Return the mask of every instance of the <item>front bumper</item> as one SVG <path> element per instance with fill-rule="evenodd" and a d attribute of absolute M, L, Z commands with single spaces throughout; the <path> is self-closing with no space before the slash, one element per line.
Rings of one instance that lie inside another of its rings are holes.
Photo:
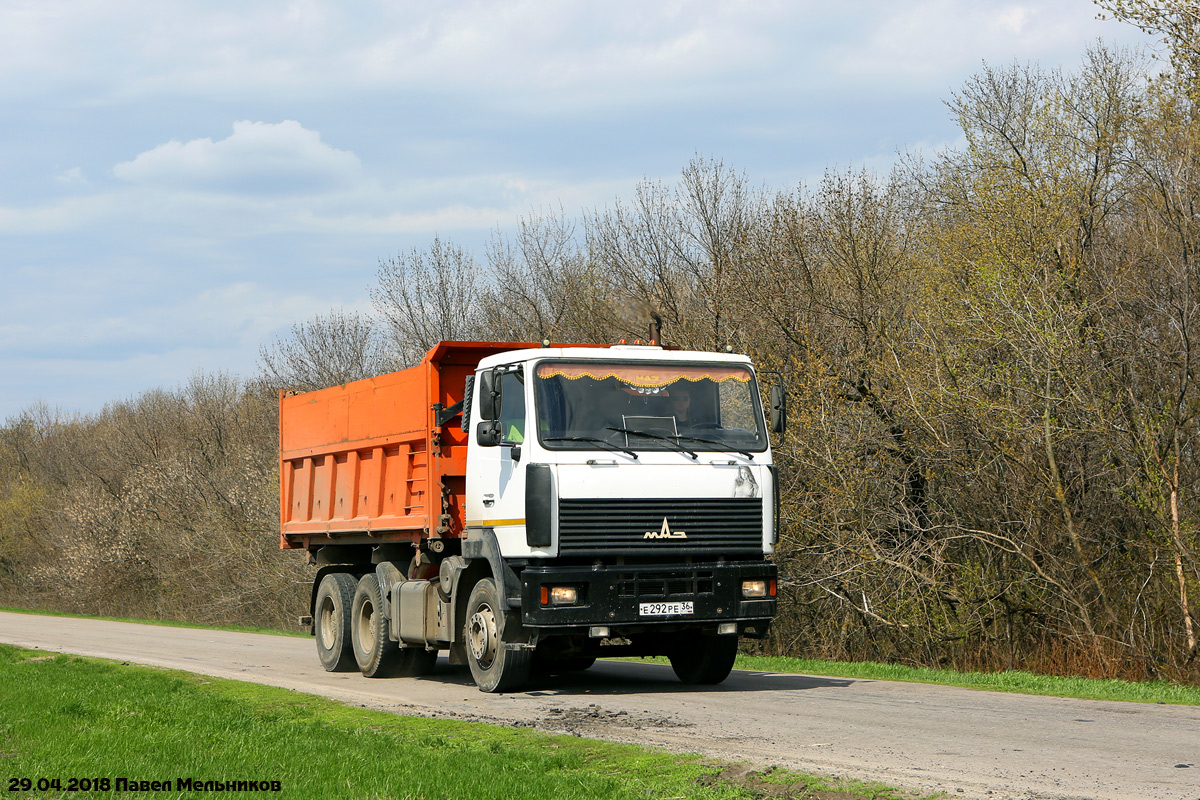
<path fill-rule="evenodd" d="M 528 566 L 522 572 L 522 625 L 549 633 L 584 633 L 589 626 L 608 626 L 623 629 L 675 629 L 714 626 L 719 623 L 737 622 L 739 634 L 765 636 L 767 627 L 776 614 L 777 602 L 774 597 L 749 600 L 742 597 L 742 583 L 746 580 L 774 581 L 778 575 L 776 565 L 765 561 L 737 561 L 717 563 L 573 566 Z M 556 606 L 542 603 L 542 587 L 567 586 L 576 588 L 579 597 L 577 604 Z M 641 604 L 692 603 L 692 614 L 646 615 L 640 613 Z"/>

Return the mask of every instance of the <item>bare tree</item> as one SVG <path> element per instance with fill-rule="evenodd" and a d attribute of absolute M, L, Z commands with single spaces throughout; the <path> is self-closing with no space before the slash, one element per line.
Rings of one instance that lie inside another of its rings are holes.
<path fill-rule="evenodd" d="M 1096 4 L 1114 15 L 1117 20 L 1135 25 L 1146 33 L 1160 37 L 1167 48 L 1170 62 L 1176 73 L 1194 85 L 1196 81 L 1200 81 L 1200 9 L 1193 0 L 1095 0 Z"/>
<path fill-rule="evenodd" d="M 461 247 L 436 238 L 427 250 L 415 249 L 380 263 L 377 275 L 378 286 L 370 292 L 376 309 L 389 326 L 389 343 L 401 366 L 413 365 L 438 341 L 472 339 L 479 333 L 481 326 L 479 303 L 481 292 L 488 284 L 473 256 Z"/>
<path fill-rule="evenodd" d="M 659 181 L 645 180 L 636 187 L 632 203 L 615 202 L 612 208 L 596 212 L 587 218 L 588 251 L 600 274 L 610 284 L 617 317 L 629 331 L 641 332 L 652 310 L 663 317 L 666 337 L 685 346 L 719 349 L 737 339 L 740 345 L 744 339 L 726 317 L 733 286 L 754 280 L 742 268 L 745 243 L 759 197 L 748 189 L 745 178 L 718 161 L 695 158 L 684 168 L 680 184 L 675 189 Z"/>
<path fill-rule="evenodd" d="M 318 315 L 308 321 L 292 325 L 290 337 L 277 339 L 270 347 L 260 346 L 260 367 L 268 383 L 279 388 L 308 391 L 344 383 L 379 374 L 393 368 L 393 361 L 386 353 L 382 339 L 371 320 L 355 312 L 334 311 L 326 315 Z"/>
<path fill-rule="evenodd" d="M 616 327 L 603 281 L 593 266 L 576 231 L 576 224 L 565 217 L 560 208 L 557 213 L 532 215 L 521 220 L 515 236 L 494 235 L 487 249 L 487 265 L 494 282 L 485 292 L 480 304 L 484 330 L 488 338 L 505 341 L 539 341 L 544 339 L 572 342 L 603 341 L 610 338 Z"/>

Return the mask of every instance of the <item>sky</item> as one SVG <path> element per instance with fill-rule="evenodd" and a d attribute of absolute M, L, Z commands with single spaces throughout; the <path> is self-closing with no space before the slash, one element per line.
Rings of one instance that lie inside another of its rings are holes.
<path fill-rule="evenodd" d="M 0 424 L 38 403 L 69 413 L 92 413 L 156 387 L 174 388 L 199 371 L 255 375 L 259 350 L 300 322 L 335 309 L 367 312 L 379 262 L 442 238 L 479 250 L 492 232 L 512 230 L 522 216 L 553 209 L 574 217 L 630 197 L 643 178 L 674 182 L 691 158 L 718 159 L 757 185 L 781 192 L 816 183 L 827 169 L 888 170 L 902 151 L 932 152 L 960 141 L 944 101 L 984 64 L 1030 63 L 1073 69 L 1097 38 L 1116 46 L 1149 45 L 1151 39 L 1129 26 L 1099 19 L 1091 0 L 791 0 L 651 0 L 466 2 L 318 0 L 0 0 Z"/>

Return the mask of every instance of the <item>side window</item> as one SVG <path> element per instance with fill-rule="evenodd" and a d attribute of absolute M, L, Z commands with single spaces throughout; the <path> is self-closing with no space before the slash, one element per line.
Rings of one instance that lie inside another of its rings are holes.
<path fill-rule="evenodd" d="M 507 372 L 501 376 L 501 401 L 502 405 L 500 416 L 503 441 L 507 443 L 519 444 L 524 442 L 525 434 L 526 407 L 524 389 L 523 374 L 519 372 Z"/>
<path fill-rule="evenodd" d="M 756 425 L 754 411 L 746 384 L 742 384 L 735 381 L 725 381 L 719 384 L 719 393 L 721 416 L 721 426 L 727 429 L 740 429 L 748 431 L 756 431 Z"/>

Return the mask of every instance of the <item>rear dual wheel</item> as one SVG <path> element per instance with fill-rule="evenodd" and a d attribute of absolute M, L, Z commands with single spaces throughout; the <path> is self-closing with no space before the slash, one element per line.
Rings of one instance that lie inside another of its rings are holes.
<path fill-rule="evenodd" d="M 356 666 L 351 643 L 351 609 L 357 586 L 356 577 L 347 573 L 332 573 L 324 576 L 318 588 L 314 610 L 314 630 L 319 658 L 325 670 L 332 672 L 351 671 Z"/>
<path fill-rule="evenodd" d="M 372 573 L 364 576 L 359 580 L 352 604 L 351 621 L 351 635 L 353 654 L 361 673 L 367 677 L 413 677 L 427 674 L 433 670 L 438 651 L 419 648 L 401 648 L 398 642 L 392 639 L 381 590 L 376 575 Z"/>

